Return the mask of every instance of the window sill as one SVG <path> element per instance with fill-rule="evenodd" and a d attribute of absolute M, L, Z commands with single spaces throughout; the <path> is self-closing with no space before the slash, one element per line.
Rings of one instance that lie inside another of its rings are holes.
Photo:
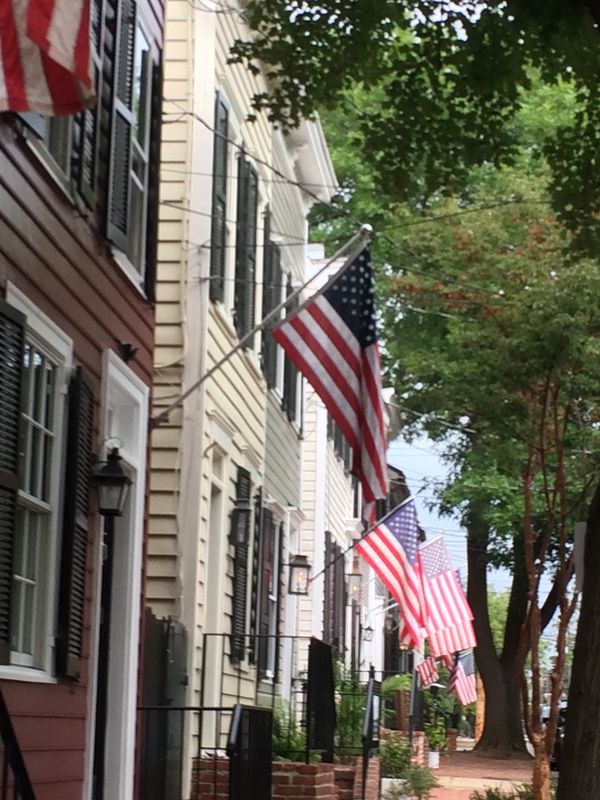
<path fill-rule="evenodd" d="M 125 253 L 113 246 L 111 248 L 111 253 L 114 260 L 118 266 L 125 275 L 129 281 L 144 299 L 148 299 L 145 292 L 143 278 L 125 254 Z"/>
<path fill-rule="evenodd" d="M 58 680 L 48 672 L 38 669 L 19 666 L 4 665 L 0 667 L 0 680 L 12 680 L 22 682 L 46 684 L 57 684 Z"/>

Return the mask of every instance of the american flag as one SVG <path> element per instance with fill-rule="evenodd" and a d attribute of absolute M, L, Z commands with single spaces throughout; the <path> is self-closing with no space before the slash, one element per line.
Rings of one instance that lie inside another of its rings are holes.
<path fill-rule="evenodd" d="M 357 550 L 373 568 L 397 602 L 403 619 L 402 630 L 413 647 L 420 647 L 422 640 L 422 613 L 421 584 L 418 566 L 418 533 L 416 511 L 414 501 L 410 499 L 399 506 L 372 531 L 358 542 Z"/>
<path fill-rule="evenodd" d="M 92 105 L 95 101 L 90 66 L 90 0 L 0 0 L 0 111 L 26 112 L 31 111 L 47 115 L 64 115 L 76 113 Z"/>
<path fill-rule="evenodd" d="M 477 644 L 472 624 L 473 615 L 457 576 L 451 564 L 443 538 L 440 536 L 421 545 L 419 551 L 423 582 L 423 589 L 425 605 L 424 625 L 429 641 L 432 655 L 436 657 L 471 648 Z"/>
<path fill-rule="evenodd" d="M 428 656 L 419 663 L 416 668 L 421 680 L 422 687 L 426 687 L 438 680 L 439 676 L 435 660 L 432 656 Z"/>
<path fill-rule="evenodd" d="M 466 705 L 477 700 L 474 659 L 472 650 L 459 654 L 449 678 L 447 689 L 448 694 L 455 692 L 459 701 L 462 705 Z"/>
<path fill-rule="evenodd" d="M 387 497 L 388 488 L 386 456 L 387 445 L 385 436 L 380 364 L 376 327 L 373 276 L 369 251 L 363 251 L 320 293 L 316 295 L 296 313 L 288 317 L 274 329 L 273 335 L 317 392 L 353 450 L 353 471 L 361 481 L 364 501 L 369 502 Z"/>

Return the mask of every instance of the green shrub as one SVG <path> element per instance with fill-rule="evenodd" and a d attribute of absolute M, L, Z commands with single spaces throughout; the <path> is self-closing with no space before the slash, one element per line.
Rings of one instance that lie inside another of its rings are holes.
<path fill-rule="evenodd" d="M 381 684 L 381 697 L 385 700 L 392 699 L 396 691 L 402 690 L 407 691 L 411 689 L 412 678 L 410 674 L 399 674 L 386 677 Z"/>
<path fill-rule="evenodd" d="M 533 789 L 531 785 L 527 784 L 505 792 L 498 788 L 489 788 L 483 791 L 478 791 L 471 794 L 470 800 L 534 800 Z"/>
<path fill-rule="evenodd" d="M 397 778 L 404 778 L 408 776 L 412 751 L 412 747 L 408 739 L 393 731 L 389 731 L 379 745 L 379 753 L 381 764 L 381 771 L 383 776 Z"/>
<path fill-rule="evenodd" d="M 404 800 L 407 796 L 416 800 L 427 800 L 431 794 L 431 790 L 440 785 L 432 773 L 428 768 L 417 765 L 409 765 L 404 778 L 392 784 L 383 795 L 383 800 Z"/>
<path fill-rule="evenodd" d="M 272 733 L 273 760 L 303 760 L 306 747 L 306 735 L 291 712 L 286 700 L 278 698 L 275 703 L 273 711 Z"/>
<path fill-rule="evenodd" d="M 424 725 L 424 731 L 429 743 L 429 747 L 431 751 L 443 752 L 447 746 L 447 739 L 445 729 L 441 723 L 437 723 L 430 725 Z"/>
<path fill-rule="evenodd" d="M 439 784 L 432 771 L 426 767 L 418 765 L 411 765 L 409 769 L 408 778 L 407 782 L 410 788 L 413 797 L 417 800 L 426 800 L 430 797 L 432 789 L 436 788 Z"/>

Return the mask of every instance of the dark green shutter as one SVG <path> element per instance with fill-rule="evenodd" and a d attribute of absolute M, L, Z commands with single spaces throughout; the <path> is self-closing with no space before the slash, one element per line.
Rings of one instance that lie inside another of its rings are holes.
<path fill-rule="evenodd" d="M 280 632 L 282 621 L 285 590 L 283 566 L 284 548 L 284 537 L 285 527 L 282 521 L 279 526 L 278 551 L 278 569 L 276 577 L 276 594 L 277 598 L 276 619 L 276 623 L 275 628 L 277 637 L 275 655 L 274 681 L 277 682 L 279 677 L 280 661 L 280 647 L 281 645 Z"/>
<path fill-rule="evenodd" d="M 268 665 L 269 641 L 268 637 L 270 617 L 269 587 L 274 565 L 275 524 L 272 511 L 266 509 L 263 513 L 263 522 L 261 534 L 260 557 L 260 565 L 258 631 L 259 636 L 258 655 L 258 674 L 261 679 L 265 677 Z"/>
<path fill-rule="evenodd" d="M 330 531 L 325 531 L 324 573 L 323 610 L 323 638 L 326 643 L 333 645 L 333 569 L 330 565 L 333 559 L 333 544 Z"/>
<path fill-rule="evenodd" d="M 254 532 L 252 546 L 252 577 L 251 594 L 250 617 L 250 646 L 248 659 L 250 663 L 255 664 L 258 649 L 258 641 L 257 637 L 258 629 L 258 599 L 260 567 L 260 548 L 262 524 L 263 513 L 262 502 L 262 489 L 259 489 L 255 497 Z"/>
<path fill-rule="evenodd" d="M 88 206 L 94 208 L 96 201 L 96 186 L 98 135 L 98 120 L 99 110 L 97 105 L 73 117 L 73 129 L 71 155 L 71 178 L 73 186 L 76 192 L 83 197 Z M 98 59 L 101 60 L 103 19 L 103 5 L 102 0 L 94 0 L 91 5 L 91 34 L 92 46 Z M 100 92 L 100 78 L 98 68 L 94 62 L 94 80 L 98 96 Z"/>
<path fill-rule="evenodd" d="M 280 248 L 270 240 L 271 232 L 271 216 L 268 211 L 265 215 L 264 241 L 263 281 L 262 304 L 263 308 L 262 313 L 263 319 L 281 303 L 281 255 Z M 262 350 L 262 366 L 266 381 L 269 388 L 275 388 L 277 381 L 277 350 L 278 346 L 269 328 L 263 331 Z"/>
<path fill-rule="evenodd" d="M 242 154 L 239 159 L 236 240 L 235 301 L 234 306 L 234 323 L 240 339 L 254 327 L 256 244 L 258 197 L 258 177 L 255 170 Z M 249 349 L 253 346 L 251 338 L 246 345 Z"/>
<path fill-rule="evenodd" d="M 110 166 L 109 179 L 107 237 L 126 254 L 129 249 L 128 235 L 129 229 L 129 199 L 132 128 L 132 118 L 131 111 L 133 92 L 134 53 L 136 22 L 136 3 L 132 0 L 120 0 L 118 8 L 117 21 L 115 70 L 114 75 Z"/>
<path fill-rule="evenodd" d="M 7 664 L 10 660 L 10 638 L 11 602 L 13 575 L 13 551 L 18 483 L 18 471 L 20 451 L 21 392 L 22 384 L 25 316 L 4 302 L 0 301 L 0 575 L 0 663 Z"/>
<path fill-rule="evenodd" d="M 210 281 L 210 298 L 214 301 L 224 301 L 224 287 L 227 229 L 226 217 L 227 203 L 228 138 L 229 134 L 228 109 L 221 96 L 217 94 L 215 109 L 213 167 L 213 186 L 211 230 Z"/>
<path fill-rule="evenodd" d="M 69 391 L 69 404 L 66 473 L 65 477 L 64 518 L 61 563 L 58 631 L 56 657 L 57 675 L 75 679 L 80 677 L 83 642 L 87 555 L 90 517 L 89 504 L 94 409 L 92 385 L 81 367 L 78 367 L 72 379 Z"/>
<path fill-rule="evenodd" d="M 245 541 L 235 544 L 232 609 L 231 660 L 236 663 L 243 661 L 245 656 L 248 576 L 248 562 L 250 531 L 249 525 L 246 532 Z M 251 500 L 251 481 L 249 472 L 239 466 L 238 470 L 236 496 L 237 500 Z"/>
<path fill-rule="evenodd" d="M 284 365 L 284 388 L 282 406 L 290 421 L 295 421 L 297 414 L 297 380 L 298 370 L 294 362 L 286 354 Z M 287 308 L 287 315 L 292 314 L 298 305 L 297 299 L 289 304 Z M 293 289 L 290 278 L 288 277 L 286 295 L 288 299 L 293 292 Z"/>
<path fill-rule="evenodd" d="M 160 178 L 161 130 L 162 110 L 162 90 L 163 80 L 162 63 L 152 63 L 152 74 L 151 81 L 152 85 L 150 127 L 149 169 L 147 209 L 146 250 L 146 260 L 144 276 L 144 289 L 149 300 L 154 301 L 155 297 L 155 284 L 157 261 Z"/>

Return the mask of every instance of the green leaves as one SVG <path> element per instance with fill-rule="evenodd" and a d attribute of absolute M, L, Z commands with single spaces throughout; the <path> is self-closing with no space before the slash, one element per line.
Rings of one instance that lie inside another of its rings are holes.
<path fill-rule="evenodd" d="M 263 111 L 286 130 L 318 109 L 331 108 L 359 88 L 370 102 L 356 105 L 353 124 L 378 185 L 393 202 L 428 207 L 435 198 L 467 190 L 473 167 L 519 165 L 526 145 L 529 158 L 546 156 L 553 177 L 550 185 L 552 204 L 562 223 L 575 233 L 574 244 L 595 254 L 600 248 L 600 224 L 595 214 L 600 208 L 600 171 L 597 164 L 600 140 L 600 108 L 597 85 L 600 63 L 600 37 L 584 1 L 566 3 L 561 0 L 495 0 L 482 3 L 467 2 L 441 3 L 437 0 L 325 0 L 317 5 L 281 0 L 249 0 L 246 13 L 256 35 L 249 41 L 236 41 L 230 58 L 255 70 L 260 62 L 269 80 L 269 92 L 259 92 L 252 101 L 255 113 Z M 532 85 L 540 81 L 547 87 L 560 86 L 569 100 L 559 109 L 544 105 L 541 91 L 535 115 L 525 119 L 521 113 Z"/>

